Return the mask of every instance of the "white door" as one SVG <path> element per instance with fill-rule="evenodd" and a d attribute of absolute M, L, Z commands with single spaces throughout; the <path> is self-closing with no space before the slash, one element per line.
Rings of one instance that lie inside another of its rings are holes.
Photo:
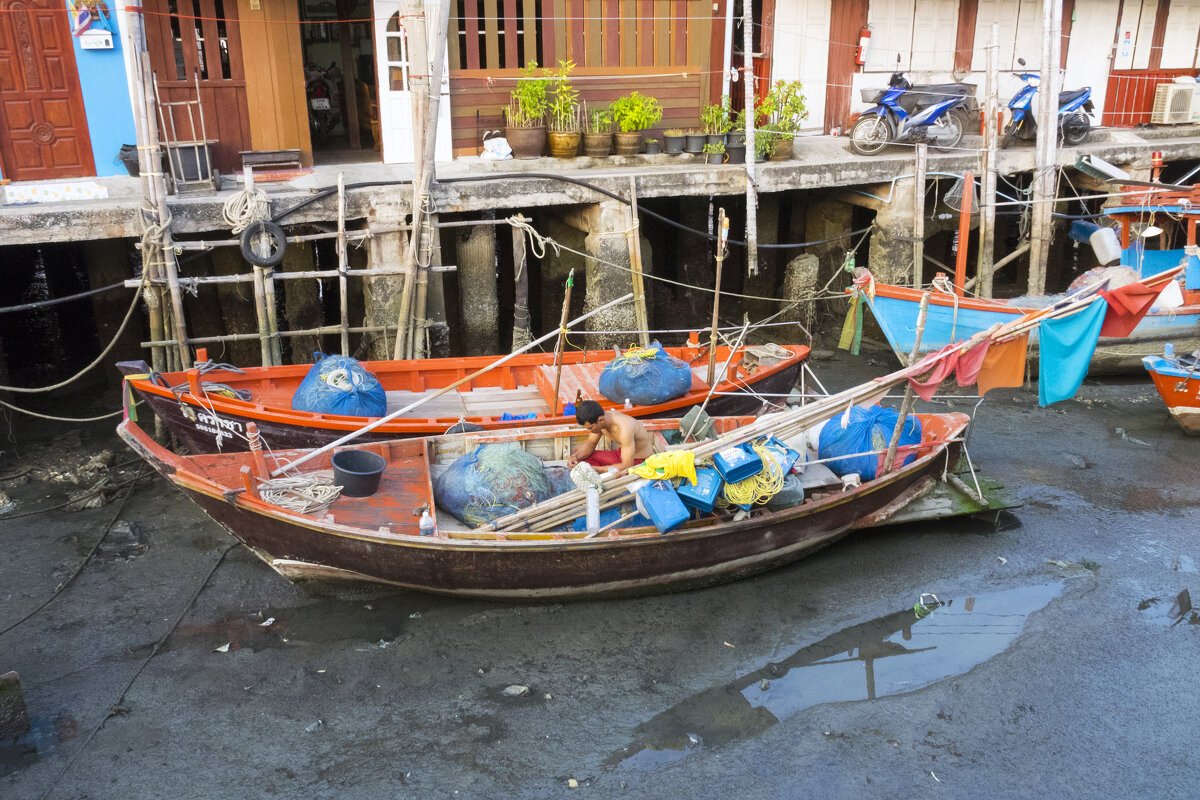
<path fill-rule="evenodd" d="M 396 0 L 375 0 L 375 45 L 379 95 L 379 111 L 382 145 L 381 150 L 384 163 L 411 163 L 414 159 L 412 107 L 412 96 L 409 86 L 410 70 L 415 69 L 428 75 L 429 68 L 410 64 L 406 34 L 401 14 L 401 3 Z M 435 156 L 435 160 L 450 160 L 452 151 L 451 142 L 448 72 L 444 61 Z M 427 8 L 437 15 L 437 4 L 427 4 Z"/>

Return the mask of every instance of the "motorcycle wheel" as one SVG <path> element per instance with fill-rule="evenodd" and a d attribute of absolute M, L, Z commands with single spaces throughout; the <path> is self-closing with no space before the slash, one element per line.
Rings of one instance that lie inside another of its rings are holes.
<path fill-rule="evenodd" d="M 871 156 L 880 152 L 890 142 L 890 127 L 885 119 L 879 114 L 870 114 L 859 119 L 852 128 L 850 134 L 850 145 L 852 150 L 860 155 Z"/>
<path fill-rule="evenodd" d="M 1077 146 L 1085 142 L 1090 132 L 1090 118 L 1083 111 L 1075 111 L 1063 118 L 1060 125 L 1060 133 L 1063 144 L 1070 146 Z"/>
<path fill-rule="evenodd" d="M 1010 122 L 1005 128 L 1003 137 L 1000 143 L 1000 149 L 1007 149 L 1016 137 L 1018 128 L 1018 123 L 1014 122 Z"/>
<path fill-rule="evenodd" d="M 955 110 L 943 115 L 934 125 L 934 134 L 935 148 L 943 152 L 948 152 L 957 148 L 962 143 L 965 127 L 964 117 L 960 111 Z"/>

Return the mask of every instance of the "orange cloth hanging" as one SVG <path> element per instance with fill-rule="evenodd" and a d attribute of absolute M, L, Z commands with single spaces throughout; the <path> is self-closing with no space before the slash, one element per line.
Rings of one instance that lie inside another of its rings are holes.
<path fill-rule="evenodd" d="M 981 396 L 994 388 L 1023 386 L 1024 380 L 1028 342 L 1028 334 L 1024 334 L 1007 342 L 991 344 L 985 355 L 977 379 L 978 390 Z"/>
<path fill-rule="evenodd" d="M 1150 308 L 1164 287 L 1149 287 L 1140 282 L 1128 284 L 1113 290 L 1100 292 L 1109 305 L 1100 332 L 1100 336 L 1113 337 L 1128 337 Z"/>

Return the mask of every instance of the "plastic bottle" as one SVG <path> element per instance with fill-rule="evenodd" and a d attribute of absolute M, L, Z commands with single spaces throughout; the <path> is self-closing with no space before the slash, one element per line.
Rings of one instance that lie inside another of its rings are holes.
<path fill-rule="evenodd" d="M 631 409 L 634 407 L 633 406 L 630 399 L 629 398 L 625 398 L 624 404 L 624 408 L 627 409 Z"/>
<path fill-rule="evenodd" d="M 434 536 L 436 529 L 436 522 L 427 509 L 422 512 L 419 522 L 420 536 Z"/>
<path fill-rule="evenodd" d="M 1173 343 L 1169 342 L 1165 343 L 1164 352 L 1164 359 L 1173 359 L 1175 356 L 1174 347 Z"/>

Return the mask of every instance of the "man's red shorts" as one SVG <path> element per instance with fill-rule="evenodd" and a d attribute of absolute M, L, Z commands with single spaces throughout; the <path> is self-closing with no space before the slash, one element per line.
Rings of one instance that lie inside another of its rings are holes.
<path fill-rule="evenodd" d="M 610 450 L 599 450 L 595 451 L 588 457 L 583 460 L 595 467 L 615 466 L 620 464 L 622 460 L 620 448 Z M 634 459 L 634 466 L 641 463 L 646 459 Z"/>

